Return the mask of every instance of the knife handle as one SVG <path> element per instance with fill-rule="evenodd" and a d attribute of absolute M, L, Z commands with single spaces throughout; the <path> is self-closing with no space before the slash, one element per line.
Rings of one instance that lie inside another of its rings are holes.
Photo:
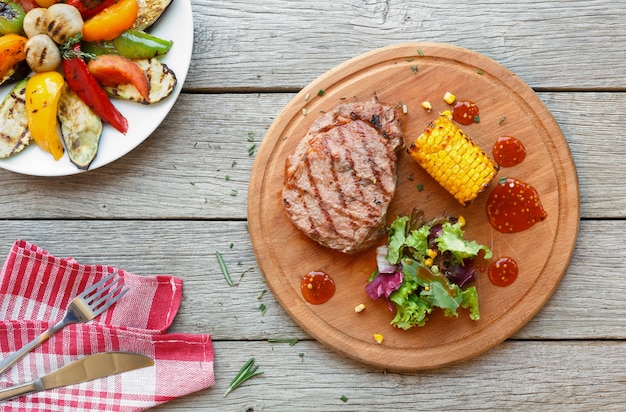
<path fill-rule="evenodd" d="M 0 401 L 2 401 L 17 397 L 29 393 L 43 390 L 40 379 L 32 382 L 25 383 L 2 389 L 0 389 Z"/>

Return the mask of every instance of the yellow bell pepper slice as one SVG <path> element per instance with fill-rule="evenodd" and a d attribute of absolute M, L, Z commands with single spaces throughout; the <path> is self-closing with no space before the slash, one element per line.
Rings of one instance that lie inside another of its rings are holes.
<path fill-rule="evenodd" d="M 55 160 L 59 160 L 63 156 L 64 148 L 58 131 L 57 122 L 57 113 L 58 103 L 65 84 L 65 80 L 61 74 L 55 71 L 50 72 L 44 72 L 33 75 L 28 81 L 26 87 L 26 110 L 28 126 L 32 137 L 41 149 L 52 154 Z"/>
<path fill-rule="evenodd" d="M 116 38 L 125 31 L 131 27 L 137 18 L 139 9 L 137 0 L 120 0 L 106 8 L 92 18 L 85 21 L 83 29 L 83 40 L 89 42 L 108 40 L 112 40 Z"/>

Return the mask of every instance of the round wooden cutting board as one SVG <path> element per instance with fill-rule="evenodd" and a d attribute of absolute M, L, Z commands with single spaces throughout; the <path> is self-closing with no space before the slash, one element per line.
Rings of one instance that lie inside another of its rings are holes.
<path fill-rule="evenodd" d="M 576 169 L 565 138 L 551 114 L 529 86 L 506 68 L 480 54 L 454 46 L 431 43 L 410 43 L 377 49 L 348 61 L 327 72 L 302 90 L 283 110 L 267 132 L 256 158 L 249 187 L 248 211 L 249 229 L 255 254 L 269 287 L 288 314 L 314 338 L 342 354 L 368 364 L 395 370 L 417 370 L 437 368 L 479 355 L 511 336 L 532 318 L 551 296 L 564 274 L 574 249 L 579 223 L 579 196 Z M 383 300 L 374 301 L 366 295 L 365 286 L 376 265 L 374 248 L 356 255 L 347 255 L 324 248 L 311 240 L 291 224 L 283 208 L 281 195 L 285 162 L 314 120 L 322 113 L 343 102 L 370 100 L 375 93 L 382 103 L 403 105 L 407 109 L 403 119 L 406 145 L 413 141 L 437 115 L 450 107 L 442 99 L 448 90 L 460 99 L 474 101 L 480 107 L 480 122 L 461 128 L 488 154 L 499 136 L 513 136 L 524 142 L 527 158 L 517 166 L 501 169 L 489 189 L 465 209 L 402 151 L 398 167 L 398 186 L 387 217 L 389 223 L 398 215 L 408 215 L 414 207 L 424 210 L 426 219 L 442 214 L 461 215 L 466 219 L 465 237 L 488 246 L 493 252 L 492 261 L 504 256 L 514 257 L 519 266 L 519 278 L 509 287 L 498 287 L 491 284 L 485 273 L 489 263 L 483 261 L 475 284 L 478 290 L 481 316 L 479 321 L 471 321 L 466 310 L 460 310 L 458 318 L 446 317 L 434 310 L 425 326 L 404 331 L 389 325 L 394 315 Z M 547 219 L 521 233 L 503 234 L 490 227 L 484 206 L 488 193 L 504 176 L 517 178 L 536 187 L 548 215 Z M 301 277 L 314 269 L 329 273 L 336 283 L 336 293 L 329 302 L 312 306 L 304 300 L 300 292 Z M 423 101 L 429 101 L 434 108 L 429 113 L 420 106 Z M 383 344 L 377 344 L 372 337 L 376 333 L 384 335 Z M 354 307 L 362 303 L 367 307 L 362 313 L 355 313 Z"/>

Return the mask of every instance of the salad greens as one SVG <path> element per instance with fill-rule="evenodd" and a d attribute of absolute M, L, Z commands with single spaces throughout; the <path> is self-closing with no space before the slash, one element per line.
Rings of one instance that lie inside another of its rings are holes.
<path fill-rule="evenodd" d="M 463 239 L 463 220 L 448 216 L 439 216 L 424 223 L 422 211 L 414 210 L 411 216 L 401 216 L 395 219 L 388 229 L 388 244 L 377 249 L 377 270 L 372 274 L 366 287 L 367 294 L 374 300 L 384 297 L 387 301 L 391 310 L 396 309 L 396 314 L 390 324 L 406 330 L 414 326 L 423 326 L 434 308 L 441 308 L 445 316 L 458 317 L 458 308 L 468 309 L 470 319 L 476 320 L 480 319 L 477 289 L 473 286 L 461 288 L 475 277 L 474 259 L 483 251 L 485 260 L 493 255 L 487 247 L 476 242 Z"/>

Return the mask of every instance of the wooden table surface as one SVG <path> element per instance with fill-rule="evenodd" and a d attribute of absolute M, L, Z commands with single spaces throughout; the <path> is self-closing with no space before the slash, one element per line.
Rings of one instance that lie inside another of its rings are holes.
<path fill-rule="evenodd" d="M 427 410 L 624 410 L 626 406 L 626 204 L 626 147 L 623 143 L 626 126 L 626 1 L 466 1 L 366 0 L 301 2 L 297 1 L 193 0 L 195 42 L 189 74 L 173 110 L 154 134 L 128 155 L 102 168 L 75 176 L 48 178 L 27 176 L 0 170 L 0 216 L 2 220 L 0 256 L 5 256 L 15 239 L 25 239 L 61 256 L 71 256 L 85 263 L 109 263 L 141 275 L 170 274 L 184 278 L 183 303 L 170 332 L 211 333 L 215 349 L 216 386 L 155 408 L 160 411 Z M 573 258 L 557 290 L 542 310 L 511 338 L 481 356 L 442 369 L 403 373 L 370 367 L 345 358 L 309 337 L 285 312 L 268 289 L 255 258 L 247 230 L 248 184 L 255 154 L 274 118 L 301 88 L 337 64 L 378 47 L 412 41 L 432 41 L 464 47 L 482 53 L 513 71 L 537 93 L 560 125 L 572 152 L 579 178 L 581 220 Z M 224 390 L 243 364 L 253 355 L 264 374 L 247 382 L 224 399 Z M 215 256 L 220 251 L 235 283 L 228 286 Z M 271 343 L 267 340 L 297 338 L 297 344 Z"/>

